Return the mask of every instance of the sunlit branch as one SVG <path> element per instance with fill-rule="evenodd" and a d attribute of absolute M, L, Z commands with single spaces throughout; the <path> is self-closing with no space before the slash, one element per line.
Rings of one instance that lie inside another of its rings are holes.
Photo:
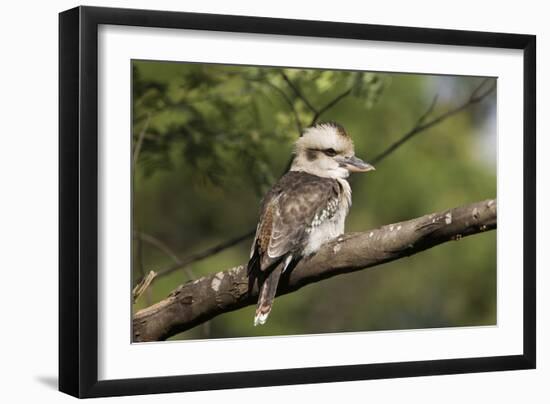
<path fill-rule="evenodd" d="M 278 295 L 294 292 L 304 286 L 338 275 L 361 270 L 409 256 L 452 240 L 459 240 L 467 236 L 495 229 L 497 224 L 497 213 L 496 200 L 491 199 L 427 215 L 410 220 L 383 226 L 379 228 L 359 233 L 346 234 L 333 241 L 326 244 L 313 256 L 302 260 L 282 277 L 279 284 Z M 167 298 L 136 313 L 133 319 L 133 341 L 138 342 L 163 340 L 171 336 L 199 325 L 221 314 L 236 310 L 256 303 L 258 291 L 256 286 L 250 291 L 248 287 L 247 265 L 243 264 L 232 268 L 223 270 L 179 286 L 169 294 Z"/>
<path fill-rule="evenodd" d="M 149 286 L 156 276 L 156 272 L 152 271 L 151 271 L 146 275 L 148 276 L 143 277 L 133 289 L 132 292 L 133 300 L 134 304 L 137 300 Z"/>

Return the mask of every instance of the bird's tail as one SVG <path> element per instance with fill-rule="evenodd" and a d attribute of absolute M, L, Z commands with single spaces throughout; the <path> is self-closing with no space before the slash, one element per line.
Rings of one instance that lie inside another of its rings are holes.
<path fill-rule="evenodd" d="M 280 263 L 265 279 L 261 287 L 254 320 L 254 325 L 263 324 L 265 323 L 272 308 L 274 297 L 275 297 L 279 280 L 284 267 L 283 263 Z"/>

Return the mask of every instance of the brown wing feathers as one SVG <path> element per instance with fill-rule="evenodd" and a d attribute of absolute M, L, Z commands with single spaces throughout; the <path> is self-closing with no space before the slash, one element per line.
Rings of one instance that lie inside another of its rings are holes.
<path fill-rule="evenodd" d="M 280 275 L 283 269 L 290 261 L 286 257 L 298 258 L 307 240 L 307 229 L 326 207 L 329 200 L 338 197 L 339 186 L 336 180 L 316 176 L 301 172 L 289 172 L 279 180 L 266 196 L 263 201 L 260 217 L 248 267 L 250 291 L 257 279 L 260 290 L 260 294 L 256 313 L 255 324 L 264 323 L 271 309 Z"/>

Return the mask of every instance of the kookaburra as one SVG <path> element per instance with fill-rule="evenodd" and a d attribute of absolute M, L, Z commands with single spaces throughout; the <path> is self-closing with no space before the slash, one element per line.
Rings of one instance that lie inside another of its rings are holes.
<path fill-rule="evenodd" d="M 355 157 L 352 139 L 341 125 L 331 122 L 317 124 L 305 130 L 301 137 L 295 143 L 294 158 L 290 169 L 268 192 L 262 200 L 259 219 L 248 265 L 248 273 L 252 288 L 257 279 L 259 290 L 259 296 L 253 325 L 265 323 L 272 307 L 280 276 L 291 263 L 313 254 L 325 243 L 343 234 L 345 221 L 351 204 L 351 188 L 346 179 L 351 172 L 363 172 L 374 170 L 373 166 Z"/>

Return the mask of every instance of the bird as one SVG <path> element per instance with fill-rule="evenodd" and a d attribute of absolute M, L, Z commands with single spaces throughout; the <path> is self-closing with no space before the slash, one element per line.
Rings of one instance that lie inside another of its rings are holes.
<path fill-rule="evenodd" d="M 343 126 L 335 122 L 321 122 L 305 129 L 294 145 L 293 159 L 289 170 L 270 188 L 261 201 L 259 218 L 247 266 L 247 272 L 249 279 L 249 292 L 257 283 L 259 291 L 254 320 L 254 326 L 265 324 L 272 308 L 281 274 L 291 266 L 305 257 L 309 257 L 316 253 L 322 245 L 344 234 L 345 220 L 351 206 L 351 188 L 347 180 L 351 172 L 367 172 L 375 169 L 372 165 L 355 156 L 354 145 L 352 139 Z"/>

